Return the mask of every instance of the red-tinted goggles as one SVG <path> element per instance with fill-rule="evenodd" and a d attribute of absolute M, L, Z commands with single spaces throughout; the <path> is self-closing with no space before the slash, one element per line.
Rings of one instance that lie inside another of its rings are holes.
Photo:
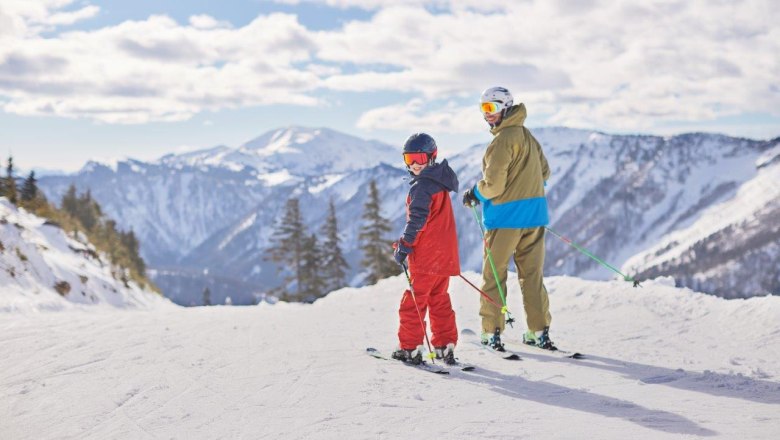
<path fill-rule="evenodd" d="M 427 165 L 429 161 L 429 155 L 424 152 L 411 152 L 407 153 L 403 153 L 404 162 L 407 166 L 411 166 L 412 164 L 417 163 L 421 165 Z"/>

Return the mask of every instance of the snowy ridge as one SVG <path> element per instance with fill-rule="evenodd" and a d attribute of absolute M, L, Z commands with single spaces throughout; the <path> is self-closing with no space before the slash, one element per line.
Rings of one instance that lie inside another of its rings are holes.
<path fill-rule="evenodd" d="M 167 155 L 158 162 L 165 165 L 182 167 L 217 166 L 238 171 L 244 167 L 249 167 L 256 170 L 262 175 L 284 172 L 296 176 L 312 176 L 330 173 L 342 173 L 359 169 L 370 168 L 383 162 L 392 163 L 398 160 L 399 155 L 395 148 L 380 142 L 368 141 L 325 128 L 309 128 L 292 126 L 287 128 L 270 131 L 254 139 L 235 149 L 220 147 L 178 155 Z M 271 178 L 266 180 L 271 184 L 283 182 L 287 179 Z"/>
<path fill-rule="evenodd" d="M 629 259 L 624 265 L 625 269 L 631 271 L 639 271 L 646 267 L 659 265 L 669 260 L 680 257 L 681 253 L 697 242 L 730 226 L 751 220 L 756 216 L 758 211 L 776 203 L 780 198 L 780 170 L 780 162 L 770 168 L 761 169 L 757 176 L 743 184 L 732 199 L 706 209 L 696 221 L 690 226 L 667 235 L 664 239 L 655 246 Z"/>
<path fill-rule="evenodd" d="M 547 278 L 553 318 L 552 335 L 558 346 L 586 353 L 581 361 L 553 357 L 518 343 L 524 329 L 518 283 L 510 283 L 507 300 L 520 322 L 505 333 L 505 340 L 524 357 L 520 362 L 506 362 L 474 346 L 462 335 L 455 353 L 462 360 L 478 366 L 474 373 L 453 372 L 448 378 L 428 374 L 392 361 L 376 360 L 363 353 L 369 345 L 389 352 L 396 344 L 398 302 L 407 282 L 401 275 L 360 289 L 344 288 L 310 305 L 281 303 L 247 307 L 167 308 L 141 312 L 61 313 L 31 316 L 5 315 L 0 334 L 6 353 L 0 360 L 0 394 L 7 405 L 0 406 L 0 430 L 6 439 L 102 438 L 304 438 L 311 439 L 358 438 L 554 438 L 645 439 L 711 438 L 718 439 L 774 439 L 780 422 L 780 298 L 773 296 L 730 301 L 671 286 L 668 279 L 649 281 L 640 289 L 623 282 L 586 281 L 570 277 Z M 477 293 L 456 277 L 451 279 L 450 290 L 459 329 L 479 329 Z M 469 271 L 463 275 L 474 281 L 479 275 Z"/>
<path fill-rule="evenodd" d="M 103 308 L 135 308 L 146 309 L 170 303 L 158 294 L 141 288 L 131 280 L 126 286 L 112 275 L 112 269 L 107 256 L 98 254 L 91 245 L 73 239 L 57 226 L 14 206 L 4 196 L 0 201 L 0 313 L 19 311 L 28 312 L 71 309 L 80 305 L 97 306 Z"/>

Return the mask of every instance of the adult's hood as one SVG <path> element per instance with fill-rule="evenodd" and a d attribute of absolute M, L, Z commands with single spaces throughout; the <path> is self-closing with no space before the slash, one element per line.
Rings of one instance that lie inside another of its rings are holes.
<path fill-rule="evenodd" d="M 527 115 L 526 109 L 523 103 L 520 103 L 509 108 L 506 113 L 500 124 L 490 130 L 493 135 L 495 135 L 503 129 L 512 126 L 523 126 Z"/>

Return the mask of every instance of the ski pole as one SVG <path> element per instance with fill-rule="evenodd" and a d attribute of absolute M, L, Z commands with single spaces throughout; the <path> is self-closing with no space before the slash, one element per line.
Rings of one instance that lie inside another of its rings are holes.
<path fill-rule="evenodd" d="M 471 205 L 472 211 L 480 229 L 482 236 L 485 251 L 495 279 L 501 300 L 502 300 L 503 306 L 501 309 L 502 314 L 506 314 L 506 321 L 511 327 L 514 319 L 508 309 L 504 293 L 499 278 L 497 270 L 495 266 L 494 261 L 485 236 L 485 231 L 478 213 L 477 214 L 476 205 L 472 203 Z"/>
<path fill-rule="evenodd" d="M 423 331 L 425 340 L 427 344 L 429 351 L 428 357 L 432 360 L 430 361 L 435 364 L 434 357 L 435 359 L 435 355 L 431 347 L 430 341 L 429 341 L 426 328 L 422 318 L 422 315 L 420 311 L 412 285 L 411 279 L 408 272 L 406 264 L 402 263 L 401 265 L 404 270 L 408 283 L 410 292 L 417 311 L 418 316 L 421 327 Z"/>
<path fill-rule="evenodd" d="M 501 308 L 502 307 L 491 298 L 483 291 L 477 287 L 461 274 L 458 275 L 469 285 L 479 292 L 485 299 L 493 304 L 497 307 Z"/>
<path fill-rule="evenodd" d="M 605 267 L 622 276 L 624 281 L 633 282 L 633 287 L 641 286 L 640 282 L 629 276 L 624 274 L 617 269 L 591 253 L 586 249 L 569 239 L 560 235 L 550 228 L 545 226 L 546 231 L 547 230 L 567 244 L 573 247 L 583 254 L 587 256 L 600 264 Z"/>

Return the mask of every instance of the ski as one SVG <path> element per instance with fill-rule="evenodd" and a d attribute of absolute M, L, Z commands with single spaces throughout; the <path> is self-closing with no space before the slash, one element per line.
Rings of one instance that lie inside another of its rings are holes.
<path fill-rule="evenodd" d="M 466 372 L 470 372 L 475 371 L 477 367 L 474 365 L 466 363 L 461 362 L 456 360 L 456 363 L 451 365 L 446 364 L 442 364 L 443 369 L 457 369 L 460 371 Z"/>
<path fill-rule="evenodd" d="M 505 360 L 516 361 L 523 360 L 519 353 L 509 350 L 504 347 L 504 351 L 497 351 L 493 349 L 487 345 L 481 343 L 480 339 L 473 339 L 477 338 L 476 334 L 473 330 L 469 329 L 464 329 L 461 331 L 461 335 L 468 338 L 470 343 L 475 345 L 489 352 L 493 355 L 501 358 Z"/>
<path fill-rule="evenodd" d="M 519 361 L 523 358 L 517 353 L 513 351 L 507 350 L 505 346 L 503 351 L 498 351 L 492 348 L 487 345 L 483 344 L 479 341 L 471 341 L 472 344 L 477 346 L 490 353 L 495 356 L 500 357 L 501 359 L 513 361 Z"/>
<path fill-rule="evenodd" d="M 379 359 L 396 362 L 400 362 L 407 366 L 414 367 L 420 370 L 436 374 L 443 375 L 449 375 L 450 373 L 447 369 L 443 367 L 438 365 L 430 364 L 424 361 L 420 364 L 414 364 L 407 362 L 400 361 L 384 355 L 385 354 L 374 348 L 370 347 L 366 349 L 366 353 L 372 357 Z"/>
<path fill-rule="evenodd" d="M 526 347 L 530 347 L 547 352 L 547 353 L 555 356 L 560 357 L 575 359 L 584 359 L 585 355 L 581 353 L 577 352 L 572 352 L 564 350 L 561 350 L 556 347 L 552 349 L 543 348 L 533 344 L 522 343 L 522 345 Z"/>
<path fill-rule="evenodd" d="M 456 370 L 466 372 L 470 372 L 475 371 L 477 367 L 475 365 L 458 361 L 452 365 L 448 365 L 443 363 L 439 364 L 430 364 L 424 361 L 422 364 L 417 365 L 405 362 L 402 362 L 406 365 L 417 367 L 420 367 L 425 370 L 435 372 L 440 371 L 436 374 L 449 374 L 449 370 Z M 366 351 L 369 355 L 378 359 L 394 361 L 399 361 L 386 356 L 377 349 L 368 347 Z"/>

